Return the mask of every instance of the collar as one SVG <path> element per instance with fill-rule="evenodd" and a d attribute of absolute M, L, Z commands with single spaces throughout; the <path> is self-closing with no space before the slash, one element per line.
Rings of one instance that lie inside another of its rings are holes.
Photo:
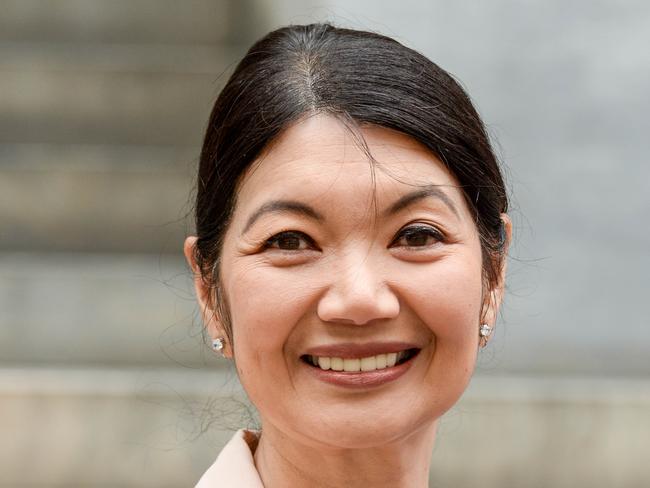
<path fill-rule="evenodd" d="M 195 488 L 264 488 L 254 463 L 253 454 L 259 440 L 259 432 L 244 430 L 238 430 L 224 447 L 213 464 L 200 479 Z"/>

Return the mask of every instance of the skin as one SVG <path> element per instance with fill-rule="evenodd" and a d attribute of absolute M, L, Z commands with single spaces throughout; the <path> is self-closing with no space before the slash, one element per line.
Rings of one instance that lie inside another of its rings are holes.
<path fill-rule="evenodd" d="M 241 180 L 232 221 L 225 235 L 221 264 L 221 286 L 229 307 L 234 335 L 224 349 L 227 357 L 234 357 L 240 380 L 260 414 L 263 432 L 254 458 L 265 487 L 327 486 L 428 487 L 429 465 L 438 419 L 457 401 L 468 384 L 476 362 L 480 323 L 494 324 L 502 293 L 501 283 L 493 290 L 483 290 L 481 251 L 476 225 L 454 178 L 434 155 L 410 137 L 378 126 L 360 130 L 376 162 L 374 168 L 346 128 L 334 118 L 318 114 L 291 126 L 270 146 Z M 378 387 L 354 389 L 328 384 L 314 377 L 301 357 L 311 347 L 341 342 L 406 341 L 421 349 L 404 376 Z M 211 308 L 210 292 L 198 275 L 195 282 L 207 329 L 213 337 L 224 337 L 223 325 Z M 310 207 L 321 219 L 294 211 L 278 210 L 263 213 L 251 223 L 251 218 L 262 206 L 276 200 L 290 200 Z M 386 212 L 400 198 L 428 186 L 444 193 L 417 199 L 393 214 Z M 189 237 L 184 245 L 187 258 L 195 269 L 192 253 L 196 237 Z M 510 220 L 503 216 L 509 238 Z M 403 230 L 417 228 L 408 237 Z M 288 230 L 293 234 L 272 238 Z"/>

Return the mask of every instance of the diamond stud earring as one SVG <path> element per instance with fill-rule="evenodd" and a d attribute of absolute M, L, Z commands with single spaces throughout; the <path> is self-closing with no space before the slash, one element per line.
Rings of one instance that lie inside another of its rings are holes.
<path fill-rule="evenodd" d="M 480 343 L 481 347 L 485 347 L 487 345 L 489 336 L 493 333 L 493 328 L 487 324 L 485 324 L 485 323 L 480 325 L 479 329 Z"/>
<path fill-rule="evenodd" d="M 220 352 L 223 356 L 224 343 L 224 339 L 220 337 L 215 339 L 212 342 L 212 347 L 215 352 Z"/>

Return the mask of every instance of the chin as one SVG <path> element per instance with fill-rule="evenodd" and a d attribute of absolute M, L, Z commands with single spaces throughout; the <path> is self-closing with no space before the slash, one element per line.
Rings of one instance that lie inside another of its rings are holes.
<path fill-rule="evenodd" d="M 324 417 L 314 415 L 302 422 L 297 418 L 291 429 L 297 431 L 298 423 L 302 423 L 299 434 L 309 440 L 309 444 L 316 444 L 333 449 L 364 449 L 385 446 L 404 439 L 425 428 L 430 427 L 434 429 L 437 422 L 438 415 L 431 411 L 426 411 L 419 413 L 415 408 L 400 409 L 402 413 L 398 413 L 395 409 L 383 407 L 370 409 L 357 409 L 353 411 L 342 409 Z"/>

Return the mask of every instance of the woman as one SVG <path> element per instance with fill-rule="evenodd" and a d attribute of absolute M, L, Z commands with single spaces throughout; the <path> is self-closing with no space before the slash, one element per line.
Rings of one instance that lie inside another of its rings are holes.
<path fill-rule="evenodd" d="M 485 346 L 494 327 L 504 285 L 506 251 L 511 232 L 503 180 L 480 119 L 463 89 L 443 70 L 419 54 L 384 36 L 319 24 L 275 30 L 253 46 L 236 69 L 215 104 L 206 133 L 199 166 L 195 235 L 186 239 L 185 254 L 195 274 L 195 286 L 205 325 L 216 349 L 235 363 L 241 383 L 261 416 L 261 432 L 238 432 L 199 483 L 198 487 L 423 487 L 428 485 L 429 466 L 438 420 L 459 398 L 470 380 L 479 347 Z"/>

